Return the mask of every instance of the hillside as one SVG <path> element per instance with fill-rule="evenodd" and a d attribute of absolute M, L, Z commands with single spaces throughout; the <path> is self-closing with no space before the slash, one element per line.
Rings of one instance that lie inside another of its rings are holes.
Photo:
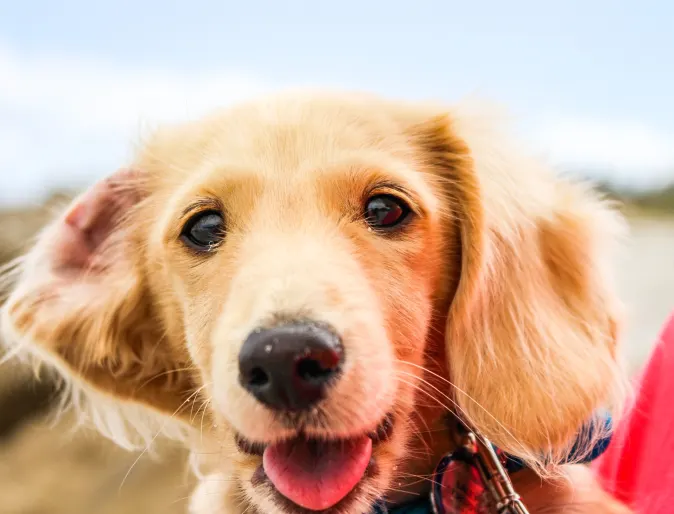
<path fill-rule="evenodd" d="M 623 204 L 625 210 L 636 215 L 643 214 L 655 215 L 674 216 L 674 182 L 664 188 L 642 190 L 625 188 L 619 188 L 608 182 L 595 183 L 597 189 L 601 191 L 610 198 L 614 199 Z"/>

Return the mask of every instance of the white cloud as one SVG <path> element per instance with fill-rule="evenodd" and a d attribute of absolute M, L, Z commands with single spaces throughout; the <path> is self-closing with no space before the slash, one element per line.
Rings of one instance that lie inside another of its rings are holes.
<path fill-rule="evenodd" d="M 46 193 L 53 185 L 91 180 L 124 163 L 134 139 L 145 126 L 197 116 L 213 108 L 223 106 L 266 90 L 262 82 L 244 74 L 217 71 L 192 75 L 162 70 L 122 68 L 98 62 L 54 55 L 23 57 L 0 44 L 0 202 L 17 202 Z"/>
<path fill-rule="evenodd" d="M 621 182 L 641 186 L 648 186 L 674 180 L 674 134 L 663 133 L 641 123 L 628 121 L 616 122 L 558 117 L 553 117 L 538 124 L 534 130 L 529 131 L 531 137 L 542 151 L 555 163 L 566 168 L 585 171 Z"/>
<path fill-rule="evenodd" d="M 49 55 L 23 56 L 0 43 L 0 203 L 24 201 L 46 193 L 54 186 L 88 182 L 124 164 L 134 141 L 144 126 L 200 115 L 210 109 L 228 104 L 268 89 L 263 81 L 245 74 L 227 70 L 190 74 L 178 71 L 125 67 L 67 56 Z M 637 123 L 617 123 L 552 116 L 537 124 L 530 119 L 528 135 L 542 152 L 561 165 L 586 169 L 625 181 L 641 183 L 674 177 L 674 135 L 661 133 Z"/>

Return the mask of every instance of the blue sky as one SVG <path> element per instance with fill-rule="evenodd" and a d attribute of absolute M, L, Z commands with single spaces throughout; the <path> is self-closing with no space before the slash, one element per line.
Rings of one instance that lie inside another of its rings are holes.
<path fill-rule="evenodd" d="M 33 198 L 53 186 L 86 183 L 124 163 L 140 130 L 163 121 L 185 118 L 262 92 L 295 86 L 320 85 L 370 90 L 391 96 L 441 99 L 452 102 L 472 93 L 504 103 L 518 119 L 518 127 L 534 149 L 561 166 L 586 168 L 620 181 L 641 184 L 661 182 L 674 177 L 674 3 L 667 0 L 523 1 L 339 1 L 168 1 L 0 0 L 0 202 L 15 202 Z"/>

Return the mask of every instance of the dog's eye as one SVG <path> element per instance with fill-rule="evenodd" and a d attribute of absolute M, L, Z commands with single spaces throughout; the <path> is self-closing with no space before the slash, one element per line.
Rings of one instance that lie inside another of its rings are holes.
<path fill-rule="evenodd" d="M 214 211 L 206 211 L 193 216 L 185 225 L 181 234 L 181 239 L 185 244 L 194 249 L 200 251 L 207 251 L 211 250 L 223 240 L 225 233 L 224 219 L 221 213 Z"/>
<path fill-rule="evenodd" d="M 381 229 L 390 229 L 400 224 L 406 219 L 410 212 L 409 206 L 402 200 L 392 195 L 383 194 L 371 197 L 366 204 L 365 213 L 365 217 L 367 222 L 371 227 Z"/>

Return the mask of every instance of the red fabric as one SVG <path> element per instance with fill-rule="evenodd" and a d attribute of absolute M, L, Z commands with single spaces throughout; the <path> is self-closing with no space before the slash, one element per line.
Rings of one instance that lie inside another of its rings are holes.
<path fill-rule="evenodd" d="M 617 426 L 613 439 L 606 452 L 594 465 L 602 485 L 619 499 L 634 509 L 636 513 L 661 514 L 670 514 L 674 512 L 674 315 L 672 315 L 665 327 L 637 384 L 638 388 L 634 404 Z"/>

